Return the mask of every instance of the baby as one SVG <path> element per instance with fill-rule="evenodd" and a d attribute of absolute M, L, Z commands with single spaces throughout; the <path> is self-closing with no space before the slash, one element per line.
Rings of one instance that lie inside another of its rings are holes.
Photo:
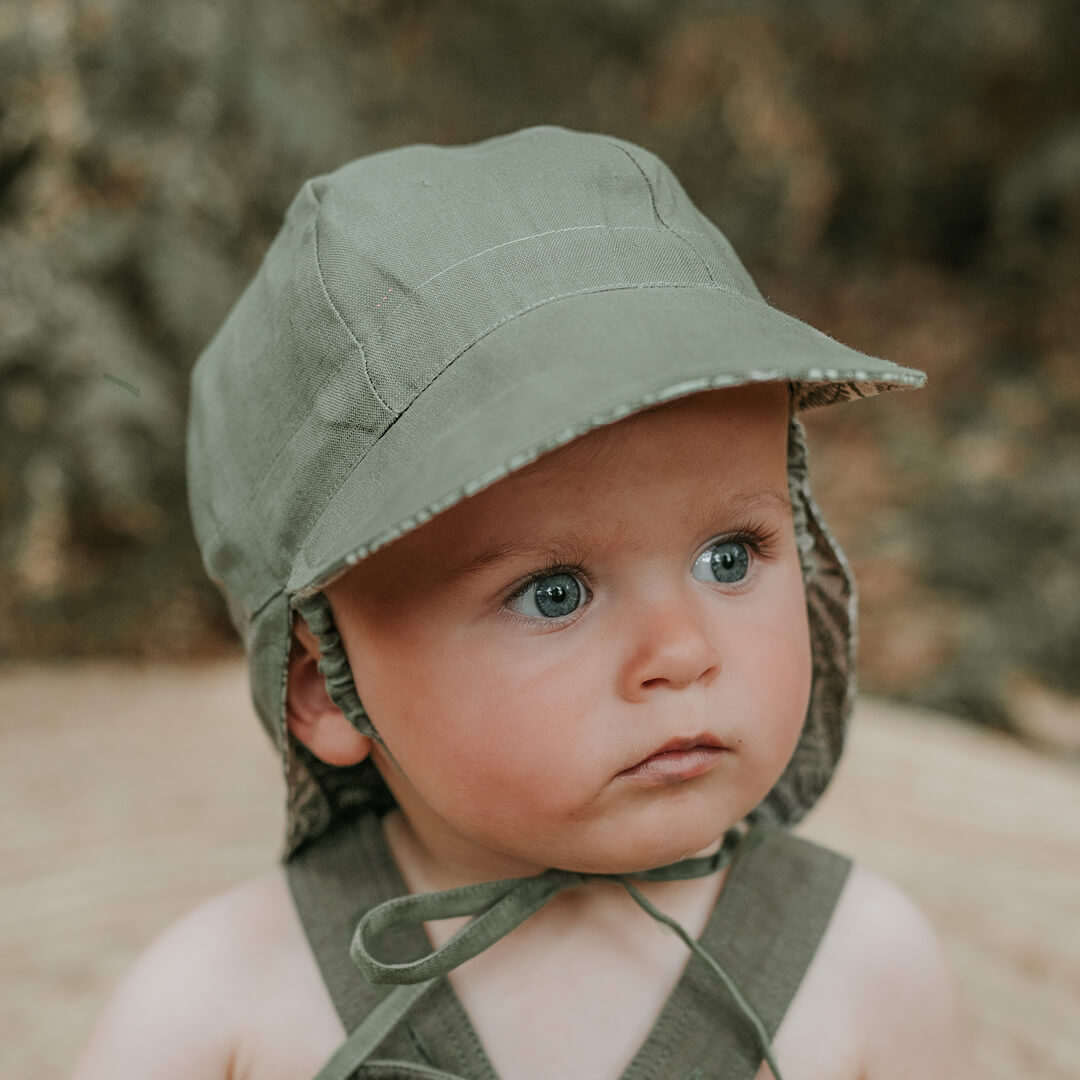
<path fill-rule="evenodd" d="M 246 644 L 255 709 L 284 754 L 289 828 L 281 867 L 208 902 L 166 931 L 137 962 L 103 1013 L 75 1080 L 339 1080 L 371 1078 L 754 1080 L 962 1080 L 974 1074 L 942 954 L 926 918 L 896 886 L 789 832 L 825 789 L 840 754 L 853 691 L 854 597 L 849 571 L 810 495 L 798 410 L 921 383 L 922 374 L 854 352 L 767 305 L 728 244 L 657 157 L 624 139 L 541 126 L 459 147 L 410 146 L 363 158 L 302 188 L 260 270 L 194 369 L 189 438 L 190 500 L 202 555 Z"/>

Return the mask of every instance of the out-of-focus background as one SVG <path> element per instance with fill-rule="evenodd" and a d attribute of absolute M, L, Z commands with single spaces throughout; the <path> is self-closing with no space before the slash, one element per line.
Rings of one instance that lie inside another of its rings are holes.
<path fill-rule="evenodd" d="M 862 674 L 864 688 L 1080 748 L 1080 727 L 1049 720 L 1057 696 L 1080 696 L 1080 8 L 1074 0 L 664 0 L 545 0 L 451 3 L 434 0 L 227 0 L 170 4 L 131 0 L 8 0 L 0 4 L 0 462 L 0 652 L 23 657 L 87 655 L 204 656 L 235 648 L 222 606 L 201 571 L 184 504 L 182 443 L 188 369 L 256 266 L 302 180 L 362 154 L 413 141 L 464 142 L 545 121 L 633 138 L 666 158 L 696 201 L 727 233 L 772 302 L 853 346 L 929 371 L 929 389 L 814 416 L 817 490 L 858 571 L 864 599 Z"/>
<path fill-rule="evenodd" d="M 205 715 L 243 710 L 239 646 L 194 548 L 184 497 L 183 446 L 188 370 L 257 265 L 300 183 L 357 156 L 409 142 L 463 143 L 540 122 L 627 136 L 660 154 L 732 241 L 768 298 L 847 344 L 929 372 L 929 386 L 809 416 L 816 494 L 853 563 L 862 591 L 860 686 L 880 701 L 882 758 L 853 777 L 859 814 L 895 779 L 896 810 L 913 853 L 934 833 L 954 859 L 881 863 L 917 893 L 958 957 L 948 926 L 983 934 L 962 966 L 977 1025 L 987 1075 L 1070 1077 L 1080 1065 L 1076 1038 L 1054 1050 L 1054 1017 L 1080 1008 L 1080 875 L 1063 876 L 1080 849 L 1080 697 L 1080 6 L 1073 0 L 419 0 L 0 0 L 0 744 L 10 792 L 4 941 L 20 939 L 27 916 L 85 917 L 75 894 L 113 899 L 59 873 L 73 859 L 98 881 L 137 882 L 128 834 L 110 818 L 93 841 L 73 839 L 69 817 L 100 806 L 106 747 L 113 765 L 195 686 L 225 687 Z M 113 961 L 89 952 L 79 973 L 46 950 L 18 952 L 52 1032 L 51 995 L 61 987 L 86 1011 L 161 920 L 251 868 L 223 856 L 246 827 L 208 814 L 200 843 L 221 854 L 217 877 L 186 876 L 161 907 L 136 890 L 146 923 L 115 925 Z M 190 785 L 150 792 L 138 836 L 172 836 L 193 806 Z M 1036 996 L 1017 1020 L 1016 983 L 998 982 L 996 1013 L 980 1003 L 995 945 Z M 149 742 L 117 777 L 108 800 L 160 773 Z M 943 881 L 967 882 L 977 861 L 985 890 L 938 907 Z M 178 777 L 203 775 L 205 748 L 170 746 Z M 990 807 L 999 815 L 976 856 L 965 830 Z M 1012 878 L 991 876 L 1022 849 L 1046 853 Z M 1014 767 L 979 772 L 981 747 Z M 1040 791 L 1061 791 L 1054 813 L 1040 814 Z M 1017 945 L 1002 926 L 1043 935 Z M 1059 874 L 1055 902 L 1036 878 Z M 202 783 L 199 808 L 225 796 Z M 959 751 L 929 760 L 939 737 Z M 898 762 L 924 776 L 914 791 Z M 976 918 L 996 901 L 1002 922 Z M 274 848 L 259 832 L 258 859 Z"/>

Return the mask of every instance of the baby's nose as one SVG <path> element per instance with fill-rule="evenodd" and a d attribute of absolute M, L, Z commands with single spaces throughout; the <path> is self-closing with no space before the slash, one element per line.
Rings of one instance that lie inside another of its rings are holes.
<path fill-rule="evenodd" d="M 629 632 L 628 650 L 620 675 L 622 695 L 629 700 L 642 700 L 660 689 L 680 690 L 696 683 L 709 683 L 720 671 L 722 660 L 704 613 L 692 599 L 673 599 L 666 603 L 648 605 L 626 628 Z"/>

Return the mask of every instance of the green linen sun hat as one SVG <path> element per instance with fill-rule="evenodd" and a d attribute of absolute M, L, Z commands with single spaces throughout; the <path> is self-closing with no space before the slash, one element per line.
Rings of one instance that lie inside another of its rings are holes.
<path fill-rule="evenodd" d="M 392 799 L 372 763 L 342 768 L 322 763 L 293 738 L 285 723 L 286 673 L 295 610 L 319 637 L 329 693 L 359 730 L 375 733 L 364 711 L 322 589 L 366 555 L 558 445 L 645 407 L 706 389 L 763 381 L 782 381 L 790 387 L 789 479 L 810 617 L 814 673 L 806 726 L 792 760 L 776 786 L 750 816 L 790 824 L 802 817 L 828 783 L 840 754 L 853 692 L 855 600 L 850 572 L 811 498 L 798 410 L 924 383 L 924 374 L 852 350 L 767 304 L 722 233 L 695 207 L 672 172 L 654 154 L 625 139 L 543 125 L 461 146 L 412 145 L 364 157 L 303 185 L 254 278 L 192 370 L 188 449 L 188 498 L 206 570 L 222 591 L 248 654 L 252 697 L 260 719 L 282 752 L 288 788 L 287 857 L 351 808 L 391 805 Z"/>

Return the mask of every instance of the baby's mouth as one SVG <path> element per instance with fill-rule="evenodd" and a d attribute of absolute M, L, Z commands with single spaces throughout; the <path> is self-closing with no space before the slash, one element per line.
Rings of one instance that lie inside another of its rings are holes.
<path fill-rule="evenodd" d="M 695 736 L 674 738 L 616 776 L 648 784 L 659 784 L 692 778 L 710 770 L 729 752 L 728 748 L 713 736 L 707 733 L 701 733 Z"/>

